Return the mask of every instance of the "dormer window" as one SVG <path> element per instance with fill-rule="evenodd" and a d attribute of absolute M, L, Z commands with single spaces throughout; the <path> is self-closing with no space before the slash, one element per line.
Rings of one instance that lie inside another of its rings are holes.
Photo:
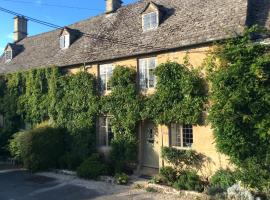
<path fill-rule="evenodd" d="M 158 27 L 159 19 L 158 12 L 149 12 L 151 13 L 143 14 L 143 30 L 146 31 L 152 30 L 157 28 Z"/>
<path fill-rule="evenodd" d="M 12 60 L 12 50 L 6 50 L 5 53 L 5 61 L 8 62 Z"/>
<path fill-rule="evenodd" d="M 61 49 L 65 49 L 69 48 L 70 44 L 70 35 L 68 34 L 66 35 L 64 35 L 60 36 L 60 47 Z"/>

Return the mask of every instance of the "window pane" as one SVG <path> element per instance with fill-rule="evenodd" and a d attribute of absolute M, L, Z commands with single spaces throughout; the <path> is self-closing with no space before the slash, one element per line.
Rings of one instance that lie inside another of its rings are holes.
<path fill-rule="evenodd" d="M 145 14 L 147 15 L 144 15 L 143 19 L 144 23 L 144 30 L 149 30 L 151 27 L 150 17 L 149 14 Z"/>
<path fill-rule="evenodd" d="M 149 69 L 149 88 L 154 88 L 155 86 L 155 80 L 154 69 Z"/>
<path fill-rule="evenodd" d="M 108 142 L 109 147 L 111 145 L 111 141 L 113 140 L 114 135 L 113 135 L 110 121 L 110 118 L 107 118 L 107 128 Z"/>
<path fill-rule="evenodd" d="M 100 117 L 99 126 L 99 146 L 106 146 L 107 135 L 106 132 L 106 118 L 104 117 Z"/>
<path fill-rule="evenodd" d="M 139 62 L 139 71 L 140 83 L 140 87 L 144 89 L 147 88 L 147 71 L 146 64 L 147 60 L 145 59 L 140 59 Z"/>
<path fill-rule="evenodd" d="M 70 36 L 69 35 L 65 35 L 65 43 L 64 41 L 65 48 L 68 48 L 70 43 Z"/>
<path fill-rule="evenodd" d="M 193 129 L 192 125 L 183 125 L 183 146 L 186 147 L 191 147 L 193 143 Z"/>
<path fill-rule="evenodd" d="M 6 51 L 5 54 L 5 60 L 11 60 L 12 58 L 12 51 Z"/>
<path fill-rule="evenodd" d="M 151 20 L 150 19 L 151 23 L 151 28 L 153 28 L 157 27 L 157 14 L 156 13 L 152 13 L 150 14 Z"/>
<path fill-rule="evenodd" d="M 181 130 L 179 124 L 171 124 L 171 145 L 173 146 L 177 146 L 181 147 Z"/>
<path fill-rule="evenodd" d="M 106 74 L 100 74 L 100 90 L 102 91 L 106 90 Z"/>
<path fill-rule="evenodd" d="M 66 37 L 62 36 L 60 38 L 60 47 L 61 49 L 65 48 L 65 38 Z"/>
<path fill-rule="evenodd" d="M 100 74 L 106 74 L 106 65 L 100 65 Z"/>
<path fill-rule="evenodd" d="M 100 86 L 101 84 L 101 91 L 108 90 L 112 89 L 111 88 L 111 85 L 109 84 L 109 80 L 111 77 L 113 73 L 114 66 L 111 64 L 103 64 L 105 65 L 100 65 L 99 75 L 101 80 L 99 81 L 101 81 Z"/>

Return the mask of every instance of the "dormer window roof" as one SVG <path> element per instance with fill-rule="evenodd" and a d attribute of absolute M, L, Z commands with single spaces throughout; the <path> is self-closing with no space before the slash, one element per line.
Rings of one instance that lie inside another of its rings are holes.
<path fill-rule="evenodd" d="M 155 3 L 151 2 L 150 2 L 143 11 L 142 14 L 142 25 L 143 31 L 148 31 L 156 29 L 159 25 L 160 13 L 158 6 Z"/>

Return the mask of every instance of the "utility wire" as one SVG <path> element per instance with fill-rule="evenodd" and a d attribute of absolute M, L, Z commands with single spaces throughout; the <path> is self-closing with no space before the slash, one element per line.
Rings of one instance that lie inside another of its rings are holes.
<path fill-rule="evenodd" d="M 84 35 L 82 36 L 88 37 L 105 41 L 109 42 L 123 45 L 132 46 L 138 48 L 140 47 L 145 48 L 154 48 L 151 46 L 145 45 L 141 45 L 136 43 L 126 42 L 125 41 L 112 38 L 109 38 L 105 36 L 101 36 L 96 34 L 92 34 L 83 32 L 80 32 Z M 0 11 L 4 12 L 17 16 L 22 16 L 24 17 L 30 21 L 46 26 L 51 28 L 58 29 L 63 29 L 64 27 L 58 25 L 43 21 L 30 17 L 21 14 L 4 8 L 2 7 L 0 7 Z"/>
<path fill-rule="evenodd" d="M 154 47 L 150 45 L 136 44 L 137 43 L 125 42 L 125 41 L 112 38 L 108 38 L 108 37 L 95 34 L 85 33 L 86 32 L 81 32 L 83 36 L 91 38 L 108 42 L 127 46 L 131 47 L 132 46 L 138 48 L 143 48 L 157 51 L 159 50 L 163 50 L 163 47 Z M 31 21 L 48 27 L 56 29 L 63 29 L 64 27 L 58 25 L 43 21 L 30 17 L 21 14 L 4 8 L 2 7 L 0 7 L 0 11 L 11 14 L 12 15 L 18 16 L 22 16 Z M 203 50 L 193 50 L 187 52 L 198 53 L 204 53 L 207 51 Z M 90 53 L 92 52 L 87 52 Z"/>
<path fill-rule="evenodd" d="M 33 2 L 21 0 L 0 0 L 3 1 L 16 3 L 27 4 L 31 4 L 44 6 L 51 7 L 65 8 L 70 9 L 86 10 L 97 11 L 103 11 L 100 9 L 94 9 L 81 7 L 71 6 L 63 5 L 55 4 L 51 4 L 40 2 Z"/>

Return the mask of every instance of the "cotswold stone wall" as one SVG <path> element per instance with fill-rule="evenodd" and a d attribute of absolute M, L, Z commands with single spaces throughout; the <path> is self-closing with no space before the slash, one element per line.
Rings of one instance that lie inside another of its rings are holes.
<path fill-rule="evenodd" d="M 214 139 L 213 132 L 210 125 L 203 125 L 201 126 L 194 126 L 193 129 L 194 142 L 192 148 L 192 149 L 205 155 L 208 159 L 203 170 L 200 174 L 207 176 L 212 175 L 217 169 L 221 168 L 225 168 L 229 166 L 229 163 L 227 157 L 217 152 L 215 145 Z M 164 63 L 168 61 L 174 61 L 180 63 L 184 63 L 184 58 L 188 53 L 189 60 L 192 65 L 196 68 L 201 66 L 205 58 L 210 47 L 208 46 L 201 47 L 193 48 L 188 49 L 169 52 L 140 57 L 131 58 L 127 59 L 117 60 L 110 62 L 116 65 L 124 65 L 138 70 L 138 59 L 148 57 L 157 57 L 158 64 Z M 158 130 L 157 137 L 159 148 L 156 148 L 156 152 L 159 156 L 159 166 L 167 165 L 165 161 L 162 160 L 160 151 L 163 146 L 170 146 L 169 137 L 169 128 L 163 125 L 159 125 Z M 98 64 L 94 64 L 85 66 L 88 72 L 98 76 Z M 67 70 L 71 73 L 75 73 L 83 69 L 83 68 L 74 67 Z M 154 92 L 154 90 L 146 91 L 146 95 L 150 94 Z M 140 154 L 139 157 L 141 160 L 143 152 L 139 150 Z"/>

